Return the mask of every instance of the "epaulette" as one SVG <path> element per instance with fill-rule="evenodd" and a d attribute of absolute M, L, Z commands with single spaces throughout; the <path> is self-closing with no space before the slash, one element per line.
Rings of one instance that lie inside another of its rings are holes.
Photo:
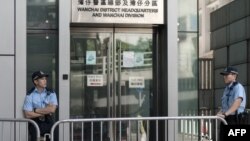
<path fill-rule="evenodd" d="M 51 95 L 49 94 L 56 92 L 54 90 L 50 88 L 46 88 L 47 94 L 47 95 Z"/>
<path fill-rule="evenodd" d="M 231 91 L 238 83 L 236 80 L 235 82 L 233 82 L 232 86 L 230 88 Z"/>
<path fill-rule="evenodd" d="M 32 87 L 27 93 L 27 95 L 30 95 L 35 89 L 35 87 Z"/>

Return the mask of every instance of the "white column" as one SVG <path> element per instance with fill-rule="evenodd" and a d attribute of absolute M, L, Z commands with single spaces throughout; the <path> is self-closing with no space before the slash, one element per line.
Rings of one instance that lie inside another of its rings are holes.
<path fill-rule="evenodd" d="M 26 22 L 27 0 L 14 0 L 15 2 L 15 20 L 14 18 L 15 31 L 14 29 L 15 36 L 12 41 L 14 44 L 14 55 L 14 73 L 13 73 L 15 81 L 14 90 L 15 97 L 13 101 L 14 101 L 15 111 L 15 118 L 24 118 L 23 115 L 23 111 L 22 109 L 24 101 L 27 91 L 26 92 L 27 64 L 26 60 L 27 52 L 26 54 L 27 47 L 26 38 L 27 40 Z M 26 126 L 24 126 L 17 124 L 16 129 L 16 130 L 15 140 L 27 140 L 27 133 Z"/>
<path fill-rule="evenodd" d="M 168 116 L 178 116 L 178 52 L 177 37 L 178 39 L 177 30 L 178 7 L 177 0 L 168 0 L 167 7 L 167 21 L 166 19 L 168 31 L 167 35 L 168 47 L 168 63 L 167 61 L 168 67 L 168 112 Z M 175 123 L 171 122 L 170 121 L 168 128 L 168 139 L 169 141 L 173 141 L 178 140 L 177 135 L 177 123 L 175 127 L 174 124 Z"/>
<path fill-rule="evenodd" d="M 59 120 L 68 119 L 69 119 L 70 101 L 70 21 L 71 5 L 71 1 L 69 0 L 59 0 Z M 69 140 L 68 130 L 64 128 L 65 133 L 64 134 L 60 127 L 59 132 L 59 140 Z M 67 80 L 63 80 L 63 74 L 69 75 Z"/>
<path fill-rule="evenodd" d="M 16 117 L 14 118 L 23 118 L 22 106 L 23 106 L 24 99 L 26 95 L 26 74 L 27 70 L 26 55 L 27 57 L 26 48 L 26 41 L 27 37 L 26 32 L 26 13 L 27 5 L 26 0 L 16 0 L 16 6 L 15 13 L 16 17 L 15 22 L 15 39 L 13 39 L 13 41 L 15 44 L 15 87 L 16 91 L 15 98 L 15 109 Z"/>

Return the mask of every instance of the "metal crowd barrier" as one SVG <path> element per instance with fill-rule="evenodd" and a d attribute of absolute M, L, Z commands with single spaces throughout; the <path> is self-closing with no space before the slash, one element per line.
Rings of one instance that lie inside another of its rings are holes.
<path fill-rule="evenodd" d="M 76 119 L 70 119 L 58 121 L 54 124 L 51 130 L 51 141 L 54 141 L 54 134 L 55 129 L 59 127 L 62 132 L 60 135 L 60 141 L 160 141 L 166 141 L 168 137 L 168 130 L 173 130 L 173 132 L 176 141 L 182 141 L 205 140 L 209 141 L 213 140 L 218 141 L 218 135 L 217 126 L 218 122 L 221 122 L 227 126 L 227 122 L 222 118 L 217 116 L 181 116 L 179 117 L 153 117 L 115 118 Z M 214 138 L 204 139 L 204 133 L 213 135 L 207 132 L 214 132 Z M 173 129 L 169 129 L 168 125 L 172 124 L 174 128 Z M 208 123 L 213 123 L 216 125 L 213 127 L 208 125 Z M 208 129 L 204 132 L 204 126 Z"/>
<path fill-rule="evenodd" d="M 28 125 L 29 123 L 33 126 L 35 127 L 37 134 L 37 141 L 40 141 L 40 131 L 38 126 L 33 120 L 27 119 L 18 119 L 4 118 L 0 118 L 0 140 L 3 141 L 28 141 L 29 136 L 28 133 Z"/>

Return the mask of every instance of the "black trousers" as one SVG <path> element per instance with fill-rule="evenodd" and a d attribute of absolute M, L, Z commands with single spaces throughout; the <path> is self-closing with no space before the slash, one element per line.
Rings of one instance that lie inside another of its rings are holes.
<path fill-rule="evenodd" d="M 29 133 L 29 139 L 27 140 L 32 141 L 37 141 L 37 137 L 36 139 L 37 136 L 35 127 L 33 125 L 29 125 L 29 129 L 28 127 Z M 54 137 L 54 141 L 58 141 L 58 128 L 56 128 L 54 134 L 55 132 Z M 46 141 L 50 141 L 49 137 L 47 135 L 46 140 Z M 40 135 L 41 137 L 43 136 L 41 135 Z"/>
<path fill-rule="evenodd" d="M 235 125 L 239 124 L 238 120 L 236 115 L 230 115 L 226 117 L 225 120 L 227 121 L 228 125 Z"/>
<path fill-rule="evenodd" d="M 37 136 L 36 129 L 33 125 L 29 124 L 28 128 L 29 134 L 29 141 L 37 141 Z M 50 141 L 49 137 L 46 137 L 46 141 Z M 41 137 L 44 135 L 40 135 Z"/>
<path fill-rule="evenodd" d="M 232 115 L 230 115 L 226 117 L 225 120 L 227 121 L 228 125 L 237 125 L 239 124 L 237 117 L 238 116 Z M 220 130 L 219 137 L 220 141 L 224 141 L 223 136 L 225 126 L 228 126 L 226 125 L 224 125 L 222 122 L 220 125 Z"/>
<path fill-rule="evenodd" d="M 44 137 L 46 133 L 47 134 L 50 134 L 50 131 L 54 123 L 54 121 L 53 120 L 49 120 L 47 119 L 43 121 L 39 120 L 39 118 L 36 118 L 31 120 L 34 120 L 36 122 L 39 127 L 40 131 L 40 137 Z M 29 123 L 28 127 L 29 135 L 29 141 L 37 141 L 36 137 L 37 138 L 36 128 L 34 127 L 35 126 Z M 54 132 L 55 133 L 54 136 L 54 140 L 57 141 L 58 139 L 58 127 L 57 127 Z M 46 136 L 46 141 L 50 141 L 50 140 L 49 136 Z"/>

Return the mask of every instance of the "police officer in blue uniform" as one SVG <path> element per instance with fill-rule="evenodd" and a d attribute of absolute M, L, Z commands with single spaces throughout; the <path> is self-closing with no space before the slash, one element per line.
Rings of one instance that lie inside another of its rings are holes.
<path fill-rule="evenodd" d="M 221 109 L 217 114 L 217 116 L 219 116 L 223 118 L 227 121 L 228 125 L 233 125 L 242 124 L 242 121 L 245 119 L 242 119 L 242 116 L 245 111 L 246 101 L 246 94 L 243 86 L 236 80 L 238 75 L 238 72 L 236 68 L 231 66 L 227 67 L 219 74 L 223 75 L 224 81 L 224 82 L 226 85 L 225 89 L 224 90 L 223 95 L 221 99 L 222 108 Z M 221 124 L 220 128 L 221 130 L 219 131 L 223 132 L 223 124 Z M 221 140 L 223 140 L 222 137 L 223 136 L 221 132 Z"/>
<path fill-rule="evenodd" d="M 245 111 L 246 101 L 246 95 L 243 85 L 236 81 L 236 80 L 238 73 L 237 69 L 234 67 L 230 66 L 226 68 L 219 74 L 223 75 L 226 86 L 223 93 L 222 99 L 222 108 L 218 115 L 224 118 L 225 118 L 229 125 L 230 124 L 238 124 L 237 116 Z"/>
<path fill-rule="evenodd" d="M 38 125 L 42 136 L 47 133 L 50 133 L 50 130 L 54 123 L 54 118 L 53 114 L 55 113 L 58 103 L 56 93 L 52 90 L 47 88 L 47 79 L 48 75 L 41 71 L 37 71 L 32 74 L 32 81 L 34 85 L 34 87 L 30 90 L 28 92 L 25 98 L 24 104 L 23 106 L 24 116 L 27 118 L 34 120 Z M 36 141 L 36 132 L 33 126 L 29 125 L 30 140 L 32 141 Z"/>

